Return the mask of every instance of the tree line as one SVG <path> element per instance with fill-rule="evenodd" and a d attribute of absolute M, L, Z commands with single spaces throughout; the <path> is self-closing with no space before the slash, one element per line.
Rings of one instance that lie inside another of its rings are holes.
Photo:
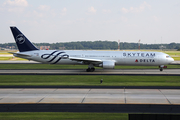
<path fill-rule="evenodd" d="M 39 48 L 41 47 L 39 46 L 50 46 L 50 49 L 56 49 L 73 50 L 117 50 L 118 48 L 118 43 L 114 41 L 81 41 L 77 42 L 73 42 L 55 43 L 32 43 Z M 171 43 L 169 44 L 140 44 L 140 49 L 180 49 L 180 43 Z M 138 49 L 138 43 L 134 43 L 120 42 L 120 48 L 121 50 L 132 49 Z M 2 43 L 4 44 L 0 44 L 0 48 L 2 49 L 6 48 L 11 49 L 17 49 L 17 47 L 15 43 Z"/>

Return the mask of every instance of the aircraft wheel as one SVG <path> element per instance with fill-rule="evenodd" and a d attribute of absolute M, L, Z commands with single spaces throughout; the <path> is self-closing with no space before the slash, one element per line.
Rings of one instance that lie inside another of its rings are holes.
<path fill-rule="evenodd" d="M 95 68 L 91 68 L 91 72 L 94 72 Z"/>
<path fill-rule="evenodd" d="M 90 72 L 91 69 L 89 68 L 85 70 L 87 71 L 85 72 Z"/>
<path fill-rule="evenodd" d="M 96 69 L 94 68 L 90 68 L 86 69 L 86 72 L 92 72 Z"/>
<path fill-rule="evenodd" d="M 160 71 L 163 71 L 163 68 L 160 68 Z"/>

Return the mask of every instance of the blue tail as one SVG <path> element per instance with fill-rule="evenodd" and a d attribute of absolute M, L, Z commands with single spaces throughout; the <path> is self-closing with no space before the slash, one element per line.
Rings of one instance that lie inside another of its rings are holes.
<path fill-rule="evenodd" d="M 11 30 L 17 45 L 20 52 L 32 51 L 33 50 L 38 50 L 24 35 L 15 27 L 10 27 Z"/>

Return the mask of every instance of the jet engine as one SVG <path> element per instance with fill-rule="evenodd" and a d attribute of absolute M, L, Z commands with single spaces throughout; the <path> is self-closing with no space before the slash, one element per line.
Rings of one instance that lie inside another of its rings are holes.
<path fill-rule="evenodd" d="M 103 67 L 105 69 L 114 69 L 115 65 L 115 62 L 113 61 L 103 61 L 103 64 L 102 62 L 101 67 Z"/>

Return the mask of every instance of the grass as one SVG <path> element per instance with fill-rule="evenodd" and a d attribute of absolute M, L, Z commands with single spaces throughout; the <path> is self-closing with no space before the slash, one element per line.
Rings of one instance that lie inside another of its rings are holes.
<path fill-rule="evenodd" d="M 0 60 L 10 60 L 14 57 L 0 57 Z"/>
<path fill-rule="evenodd" d="M 86 76 L 80 75 L 70 75 L 72 76 L 66 75 L 21 75 L 0 75 L 0 85 L 4 85 L 9 86 L 9 85 L 22 86 L 27 86 L 25 85 L 32 86 L 49 86 L 47 85 L 55 86 L 86 86 L 180 86 L 180 76 L 124 76 L 112 75 L 114 76 L 102 75 L 95 76 L 87 75 Z M 103 79 L 103 84 L 100 84 L 100 80 Z"/>
<path fill-rule="evenodd" d="M 0 54 L 6 55 L 10 55 L 11 53 L 8 52 L 18 52 L 16 51 L 15 51 L 11 50 L 13 51 L 7 50 L 0 50 Z"/>
<path fill-rule="evenodd" d="M 10 55 L 12 53 L 4 52 L 0 52 L 0 55 Z"/>
<path fill-rule="evenodd" d="M 175 61 L 180 61 L 180 57 L 173 57 Z"/>
<path fill-rule="evenodd" d="M 0 113 L 0 119 L 3 120 L 35 120 L 80 120 L 78 119 L 83 120 L 128 120 L 128 114 L 124 113 L 75 113 L 59 112 L 8 112 L 10 113 L 6 112 L 4 113 Z"/>
<path fill-rule="evenodd" d="M 0 61 L 3 60 L 3 61 L 10 60 L 15 61 L 16 60 L 17 61 L 26 60 L 26 59 L 15 57 L 11 57 L 7 56 L 9 57 L 0 57 Z"/>
<path fill-rule="evenodd" d="M 164 51 L 164 53 L 171 55 L 180 55 L 180 51 Z"/>

